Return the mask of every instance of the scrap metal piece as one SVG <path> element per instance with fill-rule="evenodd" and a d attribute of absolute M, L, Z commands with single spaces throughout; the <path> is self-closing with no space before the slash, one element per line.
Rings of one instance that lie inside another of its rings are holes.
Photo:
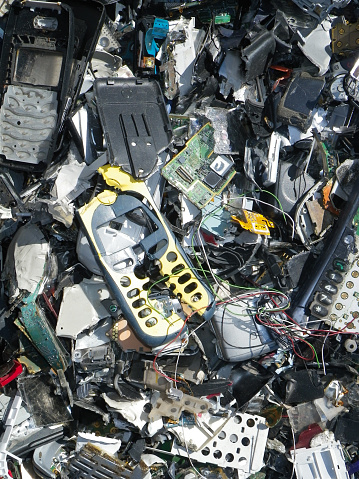
<path fill-rule="evenodd" d="M 173 382 L 165 377 L 160 375 L 154 370 L 152 361 L 145 361 L 144 377 L 143 380 L 145 387 L 165 392 L 169 390 L 169 389 L 173 387 Z"/>
<path fill-rule="evenodd" d="M 214 464 L 221 467 L 229 467 L 238 470 L 238 478 L 243 479 L 254 473 L 259 471 L 263 465 L 263 460 L 267 437 L 269 430 L 265 423 L 265 418 L 257 416 L 253 416 L 245 413 L 241 414 L 238 413 L 233 416 L 229 417 L 223 425 L 202 445 L 200 449 L 194 452 L 189 451 L 189 457 L 193 460 L 210 464 Z M 188 457 L 188 452 L 187 448 L 179 446 L 174 443 L 171 452 L 178 455 Z M 190 431 L 185 431 L 183 435 L 186 443 L 189 447 L 190 437 Z"/>
<path fill-rule="evenodd" d="M 176 80 L 176 68 L 175 70 L 176 62 L 172 59 L 161 65 L 159 69 L 161 73 L 163 73 L 165 78 L 164 81 L 165 85 L 165 89 L 164 93 L 167 98 L 171 100 L 174 99 L 178 92 L 178 86 Z"/>
<path fill-rule="evenodd" d="M 195 16 L 188 20 L 182 17 L 179 21 L 171 21 L 169 24 L 170 31 L 161 48 L 161 62 L 165 63 L 169 60 L 173 59 L 175 63 L 175 77 L 171 79 L 171 83 L 176 90 L 178 86 L 180 96 L 188 95 L 192 88 L 192 74 L 197 55 L 205 37 L 205 33 L 203 29 L 199 29 L 195 28 Z M 174 93 L 170 90 L 166 89 L 170 96 Z M 168 49 L 172 49 L 170 57 L 168 54 Z"/>
<path fill-rule="evenodd" d="M 332 221 L 332 217 L 328 210 L 323 207 L 318 200 L 313 199 L 306 202 L 306 207 L 313 225 L 314 234 L 319 237 L 324 230 L 325 232 L 330 225 L 331 225 Z"/>
<path fill-rule="evenodd" d="M 98 477 L 102 479 L 130 479 L 133 472 L 125 468 L 125 463 L 106 453 L 98 447 L 91 444 L 87 444 L 70 459 L 66 468 L 70 479 L 77 477 L 81 477 L 83 479 L 93 479 L 94 477 Z"/>
<path fill-rule="evenodd" d="M 281 142 L 281 137 L 278 133 L 274 132 L 271 135 L 270 140 L 267 160 L 265 165 L 266 169 L 263 175 L 263 186 L 269 186 L 275 184 L 277 180 L 279 161 L 279 157 Z"/>
<path fill-rule="evenodd" d="M 325 74 L 328 70 L 331 59 L 330 38 L 330 30 L 331 22 L 327 21 L 324 21 L 314 29 L 310 31 L 308 35 L 304 35 L 300 32 L 303 39 L 302 42 L 298 42 L 298 46 L 306 57 L 319 69 L 318 75 L 321 76 Z"/>
<path fill-rule="evenodd" d="M 178 421 L 183 411 L 187 411 L 196 414 L 207 412 L 211 405 L 208 401 L 184 394 L 179 390 L 169 388 L 168 394 L 176 392 L 180 393 L 177 399 L 177 393 L 175 399 L 171 399 L 170 397 L 160 396 L 157 400 L 148 416 L 149 420 L 152 422 L 164 417 L 168 417 L 174 421 Z"/>
<path fill-rule="evenodd" d="M 82 349 L 76 349 L 73 353 L 72 357 L 73 361 L 79 364 L 84 371 L 89 371 L 103 369 L 101 368 L 113 367 L 115 363 L 115 356 L 114 352 L 109 344 L 90 348 Z"/>
<path fill-rule="evenodd" d="M 320 21 L 324 19 L 334 8 L 343 8 L 349 4 L 351 0 L 322 0 L 318 1 L 308 0 L 292 0 L 297 5 L 306 13 L 312 16 Z"/>

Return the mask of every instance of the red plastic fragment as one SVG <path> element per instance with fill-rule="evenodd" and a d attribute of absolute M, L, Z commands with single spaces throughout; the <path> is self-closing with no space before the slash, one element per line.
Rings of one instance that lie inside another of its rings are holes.
<path fill-rule="evenodd" d="M 0 378 L 0 387 L 2 387 L 6 385 L 12 381 L 19 376 L 22 372 L 23 371 L 22 366 L 18 361 L 14 360 L 13 361 L 14 364 L 12 368 L 7 374 Z"/>

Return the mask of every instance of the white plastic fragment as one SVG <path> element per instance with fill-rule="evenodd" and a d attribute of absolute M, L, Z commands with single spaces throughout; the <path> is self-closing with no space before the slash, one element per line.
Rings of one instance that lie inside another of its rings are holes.
<path fill-rule="evenodd" d="M 9 247 L 4 269 L 3 273 L 3 277 L 9 277 L 13 279 L 16 275 L 16 285 L 20 290 L 24 290 L 30 293 L 34 293 L 44 274 L 44 270 L 47 259 L 50 252 L 50 247 L 43 234 L 37 226 L 33 224 L 28 224 L 18 229 Z M 14 295 L 18 295 L 18 290 L 14 290 Z"/>
<path fill-rule="evenodd" d="M 307 448 L 301 448 L 291 452 L 292 457 L 295 465 L 295 470 L 297 479 L 349 479 L 349 476 L 347 472 L 342 448 L 340 442 L 338 441 L 332 444 L 326 444 L 306 449 Z"/>
<path fill-rule="evenodd" d="M 56 329 L 56 334 L 61 337 L 66 337 L 74 339 L 83 331 L 88 328 L 97 324 L 99 320 L 108 317 L 109 313 L 101 303 L 102 300 L 109 298 L 109 292 L 106 285 L 101 279 L 94 276 L 92 279 L 84 279 L 81 283 L 76 284 L 71 287 L 64 288 L 63 298 L 60 309 L 58 321 Z"/>
<path fill-rule="evenodd" d="M 140 429 L 142 429 L 148 422 L 148 414 L 144 410 L 145 405 L 148 404 L 148 400 L 144 399 L 135 401 L 124 401 L 111 399 L 110 397 L 103 393 L 102 396 L 109 408 L 119 412 L 123 417 L 125 419 L 132 424 Z"/>

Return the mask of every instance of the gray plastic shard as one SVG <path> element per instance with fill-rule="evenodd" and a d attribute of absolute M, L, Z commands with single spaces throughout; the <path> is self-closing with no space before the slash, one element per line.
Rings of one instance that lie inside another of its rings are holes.
<path fill-rule="evenodd" d="M 27 224 L 19 229 L 15 235 L 9 247 L 2 278 L 10 280 L 10 293 L 11 297 L 16 296 L 20 290 L 24 290 L 30 293 L 34 293 L 37 286 L 41 280 L 44 274 L 45 264 L 50 253 L 50 247 L 40 229 L 35 224 Z"/>
<path fill-rule="evenodd" d="M 91 279 L 85 279 L 80 283 L 64 289 L 63 299 L 60 310 L 56 330 L 56 334 L 61 337 L 66 337 L 74 339 L 83 331 L 97 324 L 99 320 L 110 316 L 106 309 L 101 303 L 102 299 L 109 299 L 109 293 L 106 285 L 101 279 L 94 277 Z"/>
<path fill-rule="evenodd" d="M 38 88 L 10 85 L 5 93 L 3 105 L 1 109 L 0 122 L 0 154 L 5 155 L 8 160 L 19 162 L 23 162 L 35 165 L 46 160 L 51 146 L 51 139 L 57 120 L 57 92 Z"/>

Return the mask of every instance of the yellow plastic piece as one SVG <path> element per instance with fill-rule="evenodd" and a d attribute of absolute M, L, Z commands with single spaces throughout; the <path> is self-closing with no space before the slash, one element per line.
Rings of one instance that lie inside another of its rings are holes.
<path fill-rule="evenodd" d="M 270 235 L 270 231 L 269 228 L 273 228 L 275 227 L 274 223 L 266 218 L 262 215 L 258 213 L 246 210 L 242 210 L 243 215 L 245 218 L 245 222 L 236 216 L 232 216 L 233 220 L 241 225 L 241 227 L 253 233 L 261 235 Z"/>
<path fill-rule="evenodd" d="M 118 167 L 106 165 L 98 169 L 108 185 L 123 191 L 136 194 L 147 200 L 147 205 L 158 218 L 166 232 L 168 243 L 166 251 L 160 259 L 160 272 L 163 277 L 173 275 L 165 282 L 181 300 L 189 305 L 192 311 L 197 311 L 200 316 L 204 314 L 208 305 L 212 303 L 213 299 L 191 270 L 189 265 L 178 249 L 172 233 L 165 223 L 144 182 L 136 180 Z M 116 272 L 110 269 L 97 249 L 99 258 L 103 265 L 108 271 L 125 298 L 129 307 L 144 335 L 150 337 L 169 336 L 182 328 L 183 321 L 177 313 L 172 312 L 171 316 L 166 319 L 160 311 L 160 305 L 156 304 L 156 300 L 148 300 L 144 287 L 149 278 L 140 279 L 133 273 Z M 91 226 L 91 219 L 96 208 L 101 204 L 113 204 L 109 201 L 117 198 L 117 194 L 105 191 L 103 196 L 99 195 L 79 210 L 80 217 L 85 224 L 93 244 L 97 245 L 92 233 Z M 147 316 L 143 317 L 139 316 L 146 309 L 150 309 Z M 181 273 L 176 272 L 183 269 Z"/>

